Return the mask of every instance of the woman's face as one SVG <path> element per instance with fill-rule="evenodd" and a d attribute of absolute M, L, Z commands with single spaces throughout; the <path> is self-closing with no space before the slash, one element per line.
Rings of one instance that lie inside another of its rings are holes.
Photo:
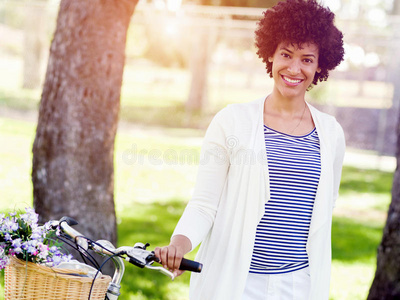
<path fill-rule="evenodd" d="M 315 44 L 307 43 L 300 45 L 295 45 L 288 43 L 279 43 L 273 56 L 268 59 L 272 64 L 272 73 L 275 85 L 274 89 L 278 91 L 282 96 L 290 98 L 297 97 L 304 97 L 306 91 L 312 82 L 316 73 L 321 71 L 318 65 L 319 48 Z"/>

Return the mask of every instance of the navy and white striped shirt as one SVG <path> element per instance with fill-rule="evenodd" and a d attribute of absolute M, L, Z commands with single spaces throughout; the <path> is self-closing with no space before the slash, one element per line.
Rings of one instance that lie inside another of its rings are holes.
<path fill-rule="evenodd" d="M 293 136 L 278 132 L 264 125 L 264 132 L 268 163 L 270 182 L 270 199 L 265 205 L 265 212 L 257 228 L 255 241 L 250 269 L 250 273 L 267 274 L 274 274 L 292 272 L 308 266 L 308 257 L 306 251 L 306 247 L 313 208 L 321 170 L 319 138 L 316 129 L 304 136 Z"/>

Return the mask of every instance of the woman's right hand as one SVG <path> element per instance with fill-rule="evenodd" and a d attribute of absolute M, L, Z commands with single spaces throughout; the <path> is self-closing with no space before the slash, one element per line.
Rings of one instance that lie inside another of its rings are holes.
<path fill-rule="evenodd" d="M 181 235 L 177 235 L 172 237 L 170 245 L 163 247 L 156 247 L 154 251 L 156 256 L 160 261 L 164 268 L 168 269 L 173 273 L 175 277 L 179 276 L 185 272 L 179 269 L 183 256 L 191 250 L 192 246 L 190 240 L 185 236 Z"/>

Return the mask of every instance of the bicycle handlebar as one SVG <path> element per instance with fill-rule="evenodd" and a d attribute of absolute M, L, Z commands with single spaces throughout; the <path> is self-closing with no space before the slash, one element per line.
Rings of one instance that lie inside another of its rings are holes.
<path fill-rule="evenodd" d="M 58 221 L 52 221 L 51 225 L 54 227 L 58 227 L 68 236 L 76 242 L 79 246 L 85 250 L 91 249 L 97 253 L 108 256 L 118 256 L 141 268 L 147 268 L 156 270 L 168 276 L 173 280 L 174 276 L 171 272 L 161 266 L 157 267 L 152 266 L 153 262 L 159 262 L 153 251 L 145 250 L 149 244 L 136 243 L 134 247 L 123 246 L 115 249 L 113 245 L 107 241 L 87 242 L 90 240 L 70 226 L 78 224 L 75 220 L 69 217 L 63 217 Z M 201 263 L 183 258 L 179 269 L 195 272 L 201 272 L 202 268 L 202 264 Z M 104 244 L 109 243 L 108 246 Z"/>

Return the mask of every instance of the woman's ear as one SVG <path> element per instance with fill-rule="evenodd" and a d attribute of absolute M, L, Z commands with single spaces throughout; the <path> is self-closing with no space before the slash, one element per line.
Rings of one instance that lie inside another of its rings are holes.
<path fill-rule="evenodd" d="M 316 71 L 317 73 L 321 73 L 321 68 L 318 67 Z"/>
<path fill-rule="evenodd" d="M 268 60 L 271 64 L 273 61 L 273 57 L 269 57 Z"/>

